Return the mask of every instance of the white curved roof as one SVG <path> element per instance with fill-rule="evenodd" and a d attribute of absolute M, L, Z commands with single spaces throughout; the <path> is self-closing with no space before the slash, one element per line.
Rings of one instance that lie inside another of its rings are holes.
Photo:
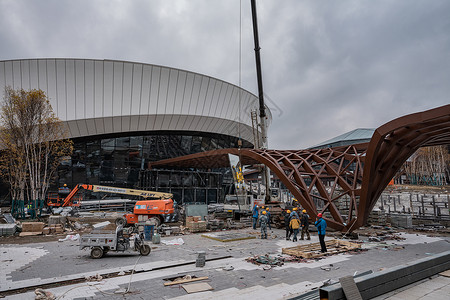
<path fill-rule="evenodd" d="M 207 76 L 187 71 L 161 66 L 124 61 L 77 59 L 26 59 L 16 60 L 0 61 L 0 88 L 3 92 L 5 86 L 10 86 L 14 89 L 41 89 L 46 93 L 57 116 L 68 125 L 71 138 L 116 133 L 169 130 L 178 131 L 193 131 L 223 134 L 238 137 L 240 132 L 243 139 L 253 143 L 252 125 L 250 111 L 259 108 L 258 98 L 249 92 L 229 83 Z M 241 97 L 241 112 L 239 118 L 239 97 Z M 270 110 L 267 109 L 270 123 L 271 119 Z"/>

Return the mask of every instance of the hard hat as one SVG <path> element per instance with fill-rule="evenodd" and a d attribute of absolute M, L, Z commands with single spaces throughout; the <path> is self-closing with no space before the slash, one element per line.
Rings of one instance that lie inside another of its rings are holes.
<path fill-rule="evenodd" d="M 263 209 L 264 209 L 264 205 L 260 207 L 262 208 Z"/>
<path fill-rule="evenodd" d="M 304 210 L 302 210 L 303 213 L 307 213 L 306 212 L 305 208 Z"/>
<path fill-rule="evenodd" d="M 291 211 L 289 210 L 287 210 L 287 213 L 291 213 Z"/>
<path fill-rule="evenodd" d="M 269 207 L 267 207 L 266 210 L 269 210 Z"/>
<path fill-rule="evenodd" d="M 322 217 L 322 213 L 320 213 L 317 215 L 320 219 Z"/>
<path fill-rule="evenodd" d="M 266 214 L 266 211 L 263 211 L 262 214 Z"/>
<path fill-rule="evenodd" d="M 67 187 L 67 184 L 62 185 L 65 187 Z"/>
<path fill-rule="evenodd" d="M 294 207 L 293 210 L 296 211 L 297 209 L 297 207 Z"/>

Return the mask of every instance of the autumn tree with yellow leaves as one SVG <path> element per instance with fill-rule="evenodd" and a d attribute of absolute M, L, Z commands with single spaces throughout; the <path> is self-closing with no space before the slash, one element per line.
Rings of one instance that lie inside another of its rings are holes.
<path fill-rule="evenodd" d="M 62 122 L 54 113 L 48 98 L 42 90 L 14 90 L 7 86 L 0 108 L 0 142 L 1 146 L 0 161 L 1 174 L 10 186 L 10 193 L 12 200 L 12 210 L 14 214 L 24 216 L 24 205 L 27 204 L 31 206 L 30 216 L 35 217 L 42 208 L 46 194 L 51 182 L 55 177 L 58 166 L 62 157 L 73 154 L 73 142 L 67 139 L 67 131 Z"/>

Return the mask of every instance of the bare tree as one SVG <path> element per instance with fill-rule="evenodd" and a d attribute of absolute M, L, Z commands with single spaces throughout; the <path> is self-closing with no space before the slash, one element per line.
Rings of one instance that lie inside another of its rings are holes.
<path fill-rule="evenodd" d="M 432 147 L 424 147 L 417 150 L 406 163 L 404 169 L 407 176 L 411 183 L 422 185 L 446 185 L 446 180 L 449 176 L 450 155 L 447 147 L 443 146 L 434 146 Z"/>
<path fill-rule="evenodd" d="M 2 129 L 0 135 L 0 140 L 4 147 L 2 163 L 3 172 L 11 186 L 11 197 L 24 201 L 26 195 L 33 208 L 32 215 L 36 215 L 37 210 L 41 207 L 51 181 L 54 177 L 61 157 L 72 154 L 73 142 L 67 139 L 67 133 L 62 123 L 55 115 L 45 93 L 40 90 L 34 90 L 26 91 L 22 89 L 17 91 L 6 87 L 4 99 L 1 108 L 1 121 Z"/>

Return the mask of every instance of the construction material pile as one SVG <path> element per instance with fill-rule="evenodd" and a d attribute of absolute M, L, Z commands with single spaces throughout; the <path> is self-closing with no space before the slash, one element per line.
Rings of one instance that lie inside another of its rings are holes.
<path fill-rule="evenodd" d="M 329 240 L 325 242 L 328 252 L 322 253 L 320 243 L 312 243 L 307 245 L 303 245 L 292 247 L 286 248 L 282 248 L 282 253 L 299 257 L 306 258 L 313 258 L 340 253 L 346 252 L 361 248 L 361 244 L 346 241 L 342 240 Z"/>

